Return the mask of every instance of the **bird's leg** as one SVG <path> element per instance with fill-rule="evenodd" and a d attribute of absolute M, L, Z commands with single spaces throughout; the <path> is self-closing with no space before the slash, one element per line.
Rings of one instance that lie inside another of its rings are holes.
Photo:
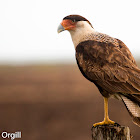
<path fill-rule="evenodd" d="M 115 122 L 110 120 L 109 118 L 108 111 L 108 98 L 105 98 L 104 96 L 104 120 L 101 122 L 93 124 L 94 128 L 95 127 L 99 125 L 108 125 L 113 124 L 114 126 Z"/>
<path fill-rule="evenodd" d="M 108 111 L 108 98 L 105 98 L 104 96 L 104 112 L 105 110 L 104 115 L 104 120 L 105 124 L 114 124 L 115 122 L 110 120 L 109 118 Z"/>

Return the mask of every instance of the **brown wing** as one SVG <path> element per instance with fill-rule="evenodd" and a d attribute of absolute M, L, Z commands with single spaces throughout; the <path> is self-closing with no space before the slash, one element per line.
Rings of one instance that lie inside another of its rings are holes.
<path fill-rule="evenodd" d="M 82 42 L 77 46 L 76 50 L 76 54 L 77 62 L 81 71 L 86 78 L 91 81 L 94 82 L 104 96 L 108 96 L 109 92 L 111 94 L 122 92 L 120 93 L 129 93 L 133 94 L 134 93 L 138 93 L 139 95 L 140 89 L 140 71 L 136 65 L 135 61 L 131 53 L 125 45 L 119 40 L 118 39 L 119 46 L 115 46 L 114 44 L 110 43 L 94 41 L 95 40 L 90 40 L 88 41 Z"/>
<path fill-rule="evenodd" d="M 120 96 L 124 103 L 129 113 L 133 119 L 133 122 L 139 126 L 140 128 L 140 75 L 140 71 L 137 66 L 135 61 L 131 53 L 124 43 L 119 40 L 118 41 L 118 45 L 113 44 L 111 43 L 101 42 L 90 40 L 91 41 L 86 41 L 79 44 L 76 49 L 76 57 L 78 65 L 81 71 L 86 78 L 92 82 L 94 82 L 99 89 L 102 94 L 102 95 L 107 97 L 111 94 L 117 94 Z"/>
<path fill-rule="evenodd" d="M 136 62 L 128 47 L 120 40 L 119 39 L 115 39 L 118 41 L 120 50 L 130 61 L 136 65 Z"/>

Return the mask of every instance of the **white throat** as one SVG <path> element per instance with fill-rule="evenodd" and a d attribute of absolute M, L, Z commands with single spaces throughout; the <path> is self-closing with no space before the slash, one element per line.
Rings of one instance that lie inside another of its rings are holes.
<path fill-rule="evenodd" d="M 90 35 L 94 33 L 96 33 L 96 32 L 87 21 L 79 21 L 76 26 L 76 29 L 74 30 L 69 31 L 71 35 L 73 43 L 75 47 L 76 49 L 76 47 L 80 42 L 88 40 Z"/>

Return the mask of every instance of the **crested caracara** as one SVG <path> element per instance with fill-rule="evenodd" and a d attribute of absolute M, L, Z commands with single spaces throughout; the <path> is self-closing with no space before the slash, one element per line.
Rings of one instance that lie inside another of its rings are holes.
<path fill-rule="evenodd" d="M 135 60 L 131 53 L 125 44 L 121 40 L 111 37 L 108 35 L 99 32 L 95 30 L 90 22 L 85 18 L 79 15 L 70 15 L 65 17 L 64 17 L 61 23 L 58 28 L 58 33 L 59 33 L 65 30 L 69 31 L 75 48 L 77 64 L 80 70 L 84 77 L 96 85 L 104 98 L 104 106 L 105 110 L 104 119 L 102 122 L 96 123 L 93 126 L 109 124 L 115 124 L 115 122 L 109 119 L 108 112 L 108 97 L 114 97 L 120 100 L 122 100 L 132 118 L 134 123 L 140 127 L 140 70 L 136 64 Z"/>

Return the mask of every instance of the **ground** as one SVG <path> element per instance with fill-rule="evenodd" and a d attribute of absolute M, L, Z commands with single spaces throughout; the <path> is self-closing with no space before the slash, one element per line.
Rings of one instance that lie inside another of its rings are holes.
<path fill-rule="evenodd" d="M 75 65 L 48 65 L 26 66 L 0 66 L 0 108 L 1 112 L 0 117 L 0 134 L 4 131 L 11 132 L 22 131 L 22 139 L 31 140 L 37 140 L 41 139 L 52 140 L 91 140 L 91 130 L 92 124 L 103 120 L 103 98 L 99 92 L 95 85 L 85 79 L 81 74 L 78 68 L 75 63 Z M 134 140 L 139 140 L 140 136 L 139 132 L 140 128 L 133 124 L 129 115 L 122 102 L 114 99 L 110 99 L 109 104 L 109 114 L 111 119 L 122 125 L 129 126 L 133 135 L 134 135 Z M 0 140 L 2 139 L 0 135 Z"/>

